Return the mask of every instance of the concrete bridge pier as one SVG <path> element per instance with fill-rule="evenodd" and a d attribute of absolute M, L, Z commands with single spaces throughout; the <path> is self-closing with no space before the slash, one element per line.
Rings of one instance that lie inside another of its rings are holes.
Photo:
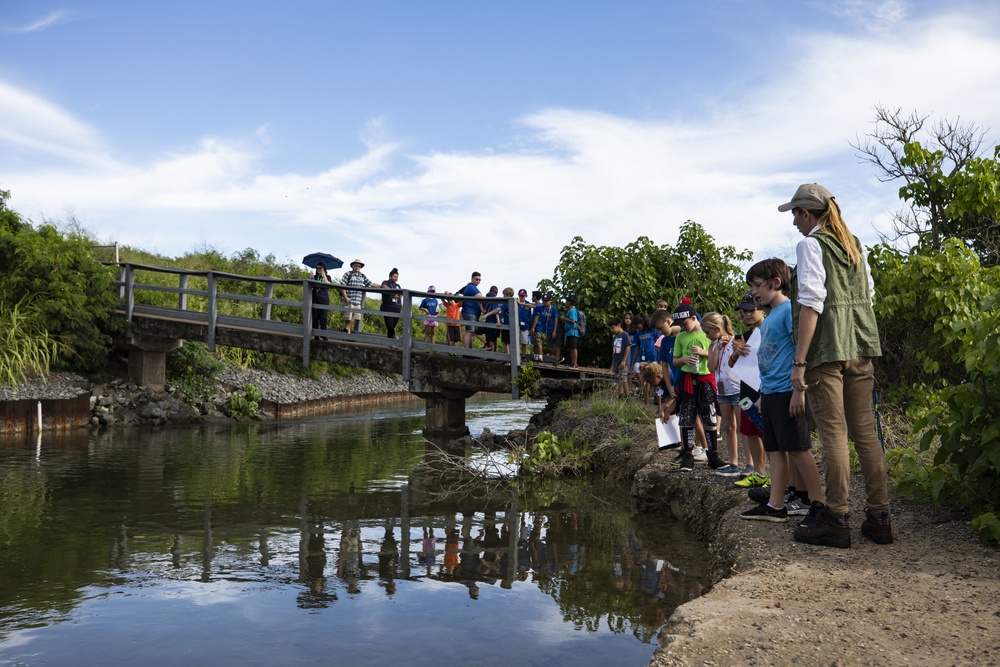
<path fill-rule="evenodd" d="M 137 333 L 132 332 L 128 341 L 128 372 L 131 379 L 141 386 L 150 388 L 156 391 L 165 391 L 165 370 L 166 352 L 178 348 L 183 344 L 183 340 L 178 338 L 168 338 Z"/>
<path fill-rule="evenodd" d="M 465 422 L 465 403 L 467 398 L 477 392 L 445 389 L 432 392 L 412 392 L 425 399 L 425 426 L 422 434 L 429 438 L 458 438 L 469 434 L 469 430 Z"/>

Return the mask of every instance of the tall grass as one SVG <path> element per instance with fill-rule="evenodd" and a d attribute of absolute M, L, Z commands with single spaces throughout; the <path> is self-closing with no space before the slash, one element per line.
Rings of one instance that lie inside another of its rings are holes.
<path fill-rule="evenodd" d="M 29 303 L 26 298 L 15 304 L 6 304 L 0 301 L 0 383 L 15 386 L 22 385 L 31 375 L 39 375 L 43 377 L 47 374 L 51 364 L 58 356 L 60 349 L 58 342 L 50 336 L 43 324 L 38 310 Z"/>

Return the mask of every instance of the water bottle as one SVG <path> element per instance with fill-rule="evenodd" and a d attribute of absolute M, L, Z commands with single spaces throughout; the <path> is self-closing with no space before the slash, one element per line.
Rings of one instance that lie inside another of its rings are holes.
<path fill-rule="evenodd" d="M 763 430 L 761 413 L 754 402 L 748 397 L 745 397 L 741 399 L 739 404 L 741 408 L 761 432 Z"/>

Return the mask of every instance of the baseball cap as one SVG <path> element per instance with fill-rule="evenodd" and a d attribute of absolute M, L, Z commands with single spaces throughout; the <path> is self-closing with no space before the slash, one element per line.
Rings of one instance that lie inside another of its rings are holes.
<path fill-rule="evenodd" d="M 749 311 L 758 309 L 757 304 L 752 294 L 752 290 L 748 290 L 742 298 L 736 310 L 740 309 Z"/>
<path fill-rule="evenodd" d="M 434 285 L 431 285 L 427 288 L 427 292 L 434 292 L 436 291 Z"/>
<path fill-rule="evenodd" d="M 526 289 L 523 289 L 523 288 L 518 291 L 518 296 L 527 296 L 528 293 L 527 293 Z"/>
<path fill-rule="evenodd" d="M 685 297 L 673 312 L 672 319 L 676 322 L 682 321 L 694 316 L 695 314 L 689 298 Z"/>
<path fill-rule="evenodd" d="M 790 202 L 780 205 L 777 210 L 780 212 L 786 212 L 796 208 L 801 208 L 807 210 L 825 210 L 829 200 L 834 198 L 832 194 L 825 188 L 818 183 L 800 185 Z"/>

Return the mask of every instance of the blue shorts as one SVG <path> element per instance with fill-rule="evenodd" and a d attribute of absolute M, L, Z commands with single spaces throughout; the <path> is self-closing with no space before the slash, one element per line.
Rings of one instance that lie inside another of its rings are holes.
<path fill-rule="evenodd" d="M 740 397 L 737 393 L 733 395 L 724 396 L 720 395 L 717 398 L 719 405 L 727 404 L 735 406 L 739 406 Z"/>
<path fill-rule="evenodd" d="M 461 318 L 463 321 L 478 322 L 478 316 L 472 313 L 464 312 L 464 310 L 461 314 Z M 474 332 L 478 328 L 473 325 L 465 325 L 465 330 L 468 332 Z"/>

